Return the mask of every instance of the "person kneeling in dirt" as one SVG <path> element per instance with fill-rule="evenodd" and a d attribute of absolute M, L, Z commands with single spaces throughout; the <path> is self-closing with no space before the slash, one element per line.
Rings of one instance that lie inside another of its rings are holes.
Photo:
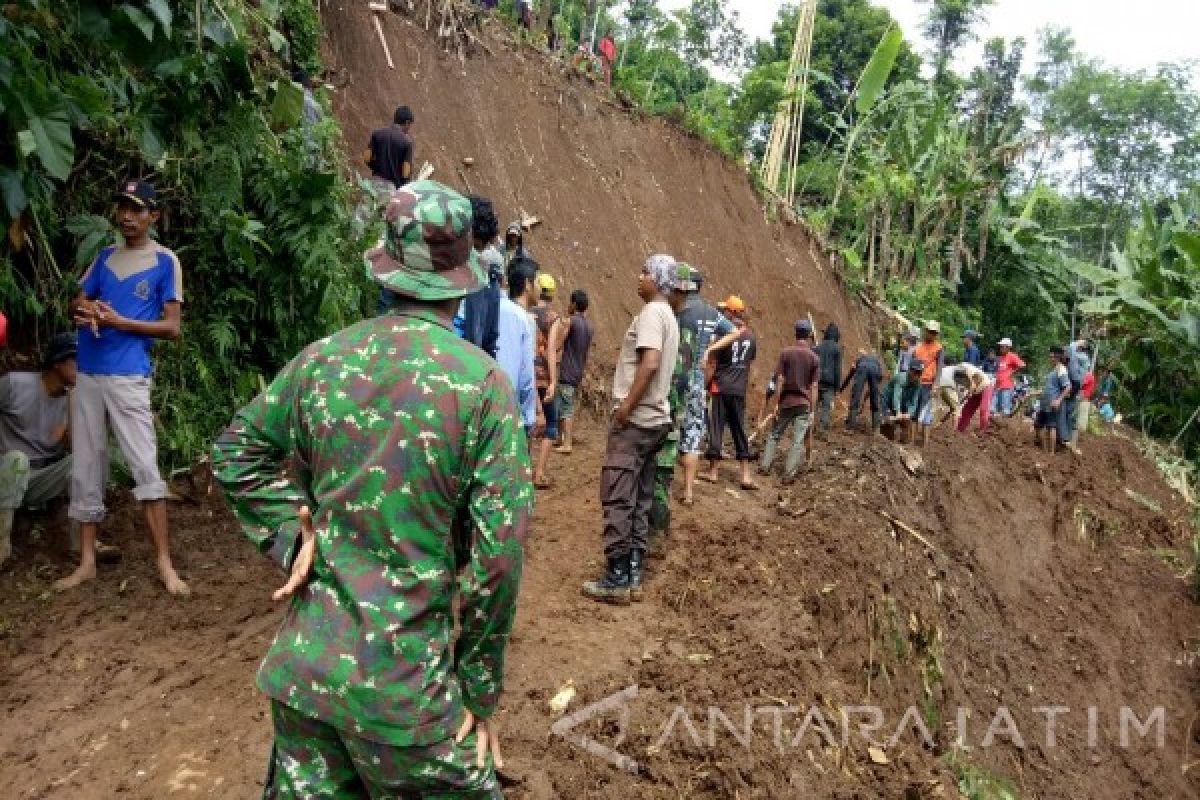
<path fill-rule="evenodd" d="M 503 763 L 492 721 L 502 688 L 504 656 L 515 612 L 533 501 L 529 461 L 512 387 L 498 364 L 453 332 L 452 319 L 462 297 L 486 285 L 486 276 L 471 245 L 471 206 L 465 198 L 442 184 L 421 180 L 396 191 L 387 205 L 386 244 L 367 253 L 372 278 L 398 298 L 392 314 L 366 320 L 309 346 L 278 374 L 266 391 L 239 412 L 213 448 L 213 470 L 249 540 L 291 574 L 274 599 L 290 598 L 290 608 L 258 675 L 258 685 L 271 699 L 275 741 L 264 796 L 275 798 L 459 796 L 501 798 L 495 771 Z"/>
<path fill-rule="evenodd" d="M 76 333 L 62 333 L 52 338 L 46 350 L 41 370 L 37 372 L 14 371 L 0 377 L 0 566 L 11 556 L 11 534 L 16 510 L 23 507 L 37 506 L 66 495 L 72 468 L 68 422 L 69 392 L 76 382 Z"/>
<path fill-rule="evenodd" d="M 583 595 L 596 600 L 624 604 L 642 599 L 642 564 L 648 546 L 649 514 L 653 500 L 657 456 L 672 427 L 669 393 L 679 348 L 680 330 L 676 315 L 682 296 L 672 292 L 681 270 L 674 257 L 659 254 L 648 258 L 638 277 L 637 293 L 645 303 L 623 338 L 613 381 L 613 410 L 601 480 L 601 500 L 604 518 L 603 542 L 606 561 L 605 576 L 582 585 Z"/>
<path fill-rule="evenodd" d="M 884 390 L 885 424 L 891 426 L 893 433 L 892 440 L 911 443 L 915 441 L 915 424 L 920 404 L 920 378 L 925 366 L 920 359 L 910 359 L 907 364 L 908 371 L 896 371 Z"/>
<path fill-rule="evenodd" d="M 134 497 L 140 502 L 155 550 L 157 570 L 168 593 L 186 596 L 190 589 L 177 574 L 170 556 L 166 482 L 162 480 L 157 463 L 157 441 L 151 404 L 152 346 L 157 339 L 176 340 L 181 336 L 182 272 L 177 256 L 149 236 L 160 215 L 155 188 L 147 182 L 129 181 L 116 193 L 117 219 L 124 243 L 104 248 L 83 277 L 71 308 L 80 331 L 78 346 L 78 377 L 71 404 L 73 462 L 69 517 L 80 524 L 80 564 L 73 574 L 54 583 L 56 590 L 70 589 L 96 577 L 96 541 L 99 525 L 105 516 L 105 490 L 108 471 L 108 437 L 110 426 L 135 482 Z"/>
<path fill-rule="evenodd" d="M 793 426 L 793 441 L 785 461 L 784 485 L 793 483 L 801 471 L 802 462 L 806 470 L 811 460 L 809 429 L 815 387 L 820 371 L 819 359 L 809 344 L 814 331 L 808 319 L 795 322 L 796 343 L 781 353 L 771 379 L 779 389 L 770 410 L 764 408 L 764 419 L 774 419 L 759 465 L 760 474 L 769 475 L 778 446 L 789 426 Z"/>
<path fill-rule="evenodd" d="M 1066 402 L 1072 391 L 1064 349 L 1054 345 L 1049 352 L 1050 369 L 1045 378 L 1043 389 L 1035 419 L 1035 444 L 1050 452 L 1059 447 L 1069 446 L 1070 426 L 1066 416 L 1067 409 Z"/>

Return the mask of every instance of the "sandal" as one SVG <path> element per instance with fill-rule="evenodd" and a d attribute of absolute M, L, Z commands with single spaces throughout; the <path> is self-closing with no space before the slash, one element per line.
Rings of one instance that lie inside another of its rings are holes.
<path fill-rule="evenodd" d="M 715 484 L 719 482 L 719 478 L 715 478 L 702 473 L 697 475 L 697 479 L 711 484 Z"/>
<path fill-rule="evenodd" d="M 534 482 L 535 489 L 540 490 L 547 490 L 553 488 L 554 484 L 550 479 L 542 479 Z"/>
<path fill-rule="evenodd" d="M 740 488 L 745 491 L 757 491 L 761 488 L 757 484 L 753 483 L 748 483 L 744 482 L 740 484 Z"/>
<path fill-rule="evenodd" d="M 687 497 L 679 499 L 680 504 L 684 507 L 693 507 L 695 503 L 694 498 L 685 498 Z"/>

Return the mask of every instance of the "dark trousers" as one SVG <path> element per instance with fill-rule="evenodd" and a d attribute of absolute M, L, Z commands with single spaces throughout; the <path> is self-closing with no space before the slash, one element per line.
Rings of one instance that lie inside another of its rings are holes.
<path fill-rule="evenodd" d="M 610 427 L 605 458 L 601 478 L 601 499 L 604 521 L 603 541 L 605 554 L 607 558 L 624 557 L 635 549 L 643 551 L 647 549 L 649 526 L 649 514 L 653 501 L 657 455 L 670 430 L 670 425 L 653 428 L 641 428 L 631 424 L 622 428 Z"/>
<path fill-rule="evenodd" d="M 708 446 L 706 457 L 710 460 L 722 460 L 722 448 L 725 429 L 728 425 L 734 442 L 737 461 L 746 461 L 751 460 L 749 441 L 745 426 L 745 396 L 719 394 L 713 396 L 709 415 Z"/>
<path fill-rule="evenodd" d="M 871 421 L 872 429 L 877 429 L 881 422 L 881 412 L 882 408 L 880 390 L 882 375 L 878 367 L 866 367 L 860 366 L 855 372 L 850 406 L 846 424 L 848 429 L 858 428 L 858 419 L 861 409 L 865 392 L 869 401 L 872 417 Z"/>
<path fill-rule="evenodd" d="M 827 386 L 821 385 L 818 389 L 818 406 L 817 429 L 820 432 L 826 432 L 830 430 L 832 422 L 832 413 L 834 402 L 837 392 L 837 388 L 833 386 Z"/>

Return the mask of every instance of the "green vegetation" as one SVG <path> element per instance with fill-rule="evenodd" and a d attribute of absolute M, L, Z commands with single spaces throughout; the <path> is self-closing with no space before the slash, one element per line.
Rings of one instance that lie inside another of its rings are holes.
<path fill-rule="evenodd" d="M 316 6 L 307 0 L 181 4 L 156 1 L 112 3 L 89 0 L 67 3 L 22 0 L 4 5 L 0 22 L 0 216 L 9 235 L 0 252 L 0 306 L 9 314 L 18 347 L 33 347 L 69 324 L 65 311 L 82 270 L 115 235 L 109 223 L 112 191 L 130 175 L 155 181 L 165 205 L 158 238 L 178 253 L 184 268 L 184 336 L 179 344 L 157 344 L 156 399 L 163 428 L 161 444 L 170 465 L 182 465 L 205 451 L 234 408 L 257 392 L 262 381 L 309 342 L 357 318 L 365 300 L 361 252 L 349 210 L 351 187 L 339 167 L 337 123 L 327 114 L 318 123 L 302 123 L 303 90 L 289 79 L 290 66 L 318 69 Z"/>
<path fill-rule="evenodd" d="M 1111 365 L 1121 387 L 1118 406 L 1126 420 L 1200 458 L 1200 294 L 1200 220 L 1195 177 L 1200 166 L 1200 101 L 1187 66 L 1166 64 L 1144 71 L 1119 70 L 1079 52 L 1068 30 L 1045 30 L 1033 50 L 1024 39 L 985 41 L 981 63 L 959 75 L 953 65 L 993 6 L 992 0 L 926 0 L 925 43 L 929 66 L 924 77 L 916 44 L 904 40 L 889 13 L 865 0 L 818 0 L 795 184 L 800 188 L 795 209 L 843 255 L 848 285 L 918 318 L 940 317 L 952 354 L 963 328 L 977 328 L 987 343 L 1011 336 L 1037 376 L 1046 348 L 1082 331 L 1099 338 L 1099 361 Z M 745 46 L 736 17 L 712 0 L 698 0 L 667 14 L 652 0 L 625 3 L 618 19 L 599 0 L 566 0 L 558 5 L 574 42 L 599 14 L 598 30 L 616 29 L 621 50 L 615 87 L 648 112 L 669 116 L 730 155 L 761 159 L 770 123 L 783 96 L 798 15 L 795 3 L 782 6 L 770 37 Z"/>
<path fill-rule="evenodd" d="M 1019 796 L 1011 781 L 972 764 L 962 754 L 953 754 L 946 759 L 957 781 L 957 788 L 965 800 L 1016 800 Z"/>

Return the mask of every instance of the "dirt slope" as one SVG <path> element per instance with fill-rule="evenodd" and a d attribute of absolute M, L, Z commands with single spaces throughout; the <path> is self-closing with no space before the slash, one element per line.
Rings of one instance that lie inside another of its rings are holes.
<path fill-rule="evenodd" d="M 364 3 L 345 3 L 325 14 L 327 61 L 350 83 L 335 94 L 334 105 L 356 162 L 373 129 L 388 123 L 397 104 L 409 104 L 415 112 L 416 163 L 432 162 L 436 179 L 464 189 L 492 198 L 503 226 L 517 219 L 520 208 L 544 221 L 526 240 L 539 262 L 569 289 L 584 287 L 592 297 L 597 332 L 596 385 L 607 385 L 618 342 L 639 302 L 635 290 L 636 274 L 644 258 L 652 252 L 667 251 L 702 268 L 709 281 L 706 293 L 712 302 L 733 291 L 743 295 L 770 359 L 790 334 L 791 322 L 811 311 L 818 325 L 835 318 L 854 347 L 867 339 L 862 318 L 831 273 L 820 266 L 816 249 L 799 228 L 768 224 L 744 171 L 697 140 L 659 120 L 639 118 L 616 106 L 607 94 L 532 51 L 515 52 L 503 42 L 491 39 L 492 56 L 480 49 L 465 64 L 441 51 L 434 38 L 423 30 L 423 10 L 416 25 L 404 15 L 382 15 L 397 68 L 389 71 Z M 463 157 L 474 158 L 474 167 L 462 167 Z"/>
<path fill-rule="evenodd" d="M 1197 717 L 1200 614 L 1184 579 L 1189 512 L 1125 437 L 1086 439 L 1082 464 L 1038 454 L 1016 424 L 985 439 L 942 431 L 911 470 L 901 449 L 884 440 L 839 433 L 818 448 L 812 473 L 790 490 L 770 479 L 758 494 L 702 484 L 695 508 L 677 509 L 670 549 L 651 563 L 646 601 L 629 609 L 599 606 L 579 596 L 579 584 L 599 571 L 598 475 L 604 437 L 600 422 L 584 419 L 577 454 L 555 460 L 558 488 L 539 494 L 499 723 L 509 761 L 504 777 L 509 798 L 955 798 L 958 773 L 981 781 L 984 770 L 1008 778 L 1022 798 L 1114 800 L 1200 797 L 1193 723 Z M 281 616 L 268 597 L 282 576 L 242 538 L 217 497 L 183 484 L 170 513 L 180 568 L 195 590 L 189 602 L 174 601 L 158 589 L 137 510 L 114 496 L 105 538 L 123 548 L 125 563 L 102 568 L 99 582 L 64 597 L 50 593 L 48 584 L 71 567 L 53 545 L 66 535 L 61 514 L 25 520 L 17 531 L 15 557 L 0 575 L 0 798 L 77 800 L 257 797 L 271 740 L 267 704 L 253 686 L 253 675 Z M 765 226 L 741 175 L 703 148 L 658 123 L 635 123 L 584 88 L 563 90 L 564 131 L 557 129 L 559 78 L 530 78 L 534 66 L 503 50 L 464 74 L 397 21 L 388 24 L 405 70 L 366 92 L 386 71 L 359 11 L 325 8 L 333 52 L 356 78 L 341 108 L 358 139 L 400 99 L 414 103 L 427 135 L 438 126 L 455 131 L 445 147 L 424 149 L 443 173 L 468 153 L 478 161 L 471 183 L 548 220 L 534 241 L 537 253 L 596 294 L 603 355 L 636 305 L 629 273 L 647 249 L 673 249 L 707 267 L 721 290 L 743 277 L 760 318 L 782 328 L 811 302 L 818 319 L 855 317 L 833 281 L 816 269 L 798 232 Z M 568 683 L 578 690 L 568 715 L 625 690 L 625 720 L 616 701 L 574 729 L 638 765 L 637 775 L 553 734 L 550 699 Z M 1163 746 L 1128 729 L 1121 745 L 1120 707 L 1144 720 L 1161 706 Z M 875 758 L 856 726 L 872 720 L 853 706 L 880 706 Z M 630 180 L 589 194 L 576 187 L 611 177 L 622 162 Z M 508 130 L 508 145 L 484 146 L 480 124 Z M 1061 707 L 1053 747 L 1048 741 L 1045 707 Z M 955 747 L 960 710 L 966 726 L 965 750 Z M 425 79 L 399 89 L 413 70 Z M 855 725 L 843 738 L 841 713 Z"/>

